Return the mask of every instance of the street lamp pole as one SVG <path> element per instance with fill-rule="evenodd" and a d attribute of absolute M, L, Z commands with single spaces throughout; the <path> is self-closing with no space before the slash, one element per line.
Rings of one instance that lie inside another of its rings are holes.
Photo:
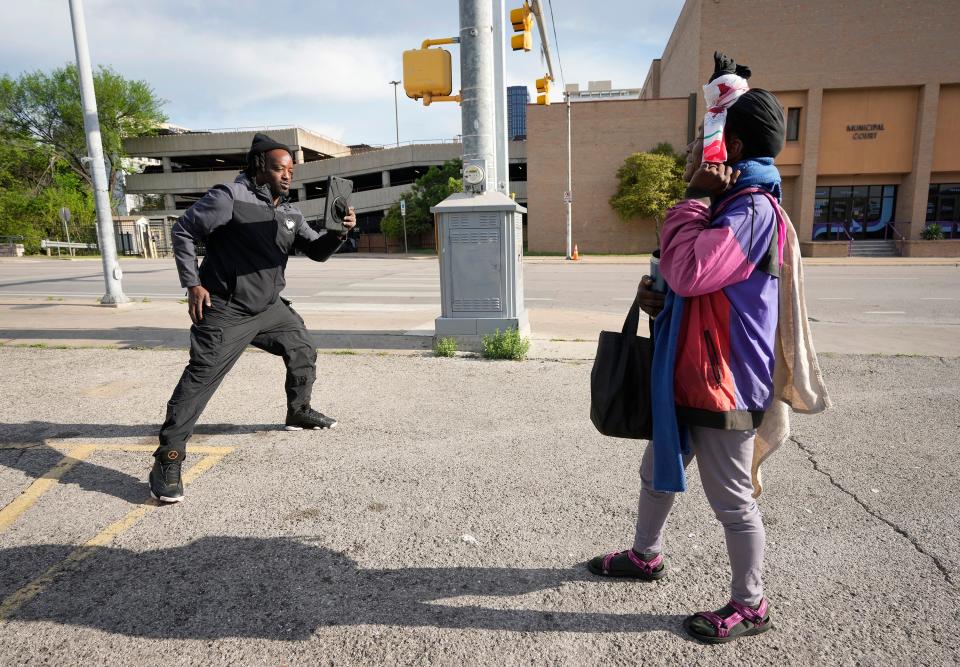
<path fill-rule="evenodd" d="M 98 243 L 101 254 L 106 291 L 99 303 L 113 306 L 130 302 L 121 289 L 122 272 L 117 257 L 106 170 L 105 166 L 93 79 L 88 47 L 82 0 L 69 0 L 69 6 L 73 30 L 87 150 L 86 165 L 91 172 L 97 218 Z"/>
<path fill-rule="evenodd" d="M 391 81 L 388 83 L 394 86 L 395 108 L 396 139 L 396 146 L 399 147 L 399 127 L 398 112 L 397 91 L 397 87 L 402 81 Z"/>

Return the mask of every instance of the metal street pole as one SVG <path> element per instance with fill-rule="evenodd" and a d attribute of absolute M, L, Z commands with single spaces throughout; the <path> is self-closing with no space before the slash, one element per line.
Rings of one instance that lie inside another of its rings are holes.
<path fill-rule="evenodd" d="M 121 284 L 122 272 L 117 260 L 114 232 L 100 130 L 84 17 L 82 0 L 69 0 L 79 78 L 88 156 L 87 163 L 92 175 L 97 220 L 98 242 L 101 253 L 106 292 L 99 302 L 105 305 L 118 305 L 130 301 L 123 293 Z"/>
<path fill-rule="evenodd" d="M 495 110 L 495 142 L 497 173 L 497 189 L 502 193 L 509 196 L 509 146 L 508 139 L 505 61 L 506 57 L 506 31 L 507 15 L 505 7 L 505 0 L 493 0 L 493 20 L 494 88 Z"/>
<path fill-rule="evenodd" d="M 405 200 L 401 199 L 400 202 L 400 209 L 402 220 L 404 239 L 404 250 L 405 254 L 408 254 L 408 249 L 407 230 L 405 218 L 406 209 Z"/>
<path fill-rule="evenodd" d="M 390 81 L 389 83 L 393 85 L 394 89 L 395 105 L 395 114 L 396 136 L 396 146 L 399 147 L 399 127 L 398 112 L 397 91 L 397 87 L 402 81 Z"/>
<path fill-rule="evenodd" d="M 492 4 L 490 0 L 459 0 L 461 63 L 461 102 L 463 154 L 464 163 L 483 161 L 485 174 L 485 191 L 494 191 L 497 185 L 495 132 L 496 126 L 494 106 L 493 75 L 493 29 Z"/>
<path fill-rule="evenodd" d="M 571 133 L 571 104 L 569 92 L 565 91 L 567 118 L 567 190 L 570 195 L 566 204 L 566 259 L 572 259 L 572 165 Z"/>
<path fill-rule="evenodd" d="M 68 227 L 68 223 L 71 218 L 71 214 L 70 209 L 66 207 L 62 207 L 59 211 L 59 217 L 63 224 L 64 232 L 66 240 L 71 256 L 74 256 L 74 249 L 69 246 L 70 242 L 70 237 Z M 59 247 L 58 249 L 58 257 L 59 255 Z"/>

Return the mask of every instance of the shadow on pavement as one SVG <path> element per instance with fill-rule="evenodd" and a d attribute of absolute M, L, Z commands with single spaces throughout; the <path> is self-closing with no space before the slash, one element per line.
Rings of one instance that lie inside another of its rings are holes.
<path fill-rule="evenodd" d="M 28 341 L 46 341 L 46 345 L 68 344 L 72 341 L 101 341 L 109 345 L 116 345 L 122 348 L 189 348 L 190 340 L 188 328 L 135 327 L 117 327 L 105 329 L 0 329 L 0 339 L 9 339 L 13 345 L 19 340 Z M 322 350 L 335 349 L 414 350 L 430 349 L 432 345 L 432 335 L 409 335 L 403 330 L 335 330 L 313 329 L 307 328 L 317 348 Z M 45 307 L 45 304 L 35 304 L 31 307 Z"/>
<path fill-rule="evenodd" d="M 364 569 L 343 554 L 288 538 L 259 538 L 205 537 L 182 547 L 141 552 L 104 547 L 54 583 L 10 617 L 22 621 L 51 621 L 66 625 L 86 627 L 134 637 L 208 639 L 231 637 L 305 641 L 321 626 L 372 625 L 525 631 L 612 632 L 668 631 L 680 636 L 681 615 L 625 614 L 491 608 L 484 596 L 517 596 L 558 587 L 565 583 L 597 579 L 580 566 L 569 569 L 533 569 L 472 567 Z M 12 566 L 0 573 L 0 595 L 9 595 L 40 573 L 23 574 L 34 563 L 47 563 L 63 557 L 65 549 L 62 545 L 40 545 L 0 550 L 0 561 Z M 471 596 L 453 607 L 445 599 Z"/>
<path fill-rule="evenodd" d="M 39 478 L 56 465 L 64 456 L 62 452 L 45 444 L 45 440 L 65 438 L 78 439 L 78 444 L 95 443 L 97 439 L 118 438 L 149 438 L 153 440 L 150 444 L 155 444 L 159 426 L 150 424 L 132 425 L 106 424 L 61 424 L 37 421 L 20 424 L 0 424 L 0 444 L 23 444 L 25 448 L 0 450 L 0 465 L 21 471 L 32 477 Z M 136 452 L 131 455 L 142 457 L 144 464 L 144 472 L 141 478 L 84 460 L 80 462 L 65 475 L 61 483 L 78 485 L 82 489 L 111 495 L 134 504 L 142 503 L 150 491 L 145 480 L 151 461 L 148 453 Z M 278 429 L 280 424 L 200 424 L 194 431 L 194 435 L 213 435 L 244 434 Z"/>

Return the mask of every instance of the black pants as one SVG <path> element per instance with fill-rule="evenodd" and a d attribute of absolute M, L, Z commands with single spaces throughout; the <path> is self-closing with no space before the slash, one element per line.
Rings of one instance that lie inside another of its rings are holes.
<path fill-rule="evenodd" d="M 203 320 L 191 327 L 190 360 L 167 405 L 166 418 L 159 435 L 160 445 L 153 455 L 173 460 L 184 458 L 187 442 L 199 417 L 212 395 L 248 345 L 252 345 L 269 353 L 283 357 L 287 371 L 285 384 L 288 410 L 295 411 L 309 405 L 315 377 L 316 351 L 302 319 L 287 303 L 279 300 L 262 313 L 250 315 L 233 304 L 211 295 L 212 306 L 204 308 Z"/>

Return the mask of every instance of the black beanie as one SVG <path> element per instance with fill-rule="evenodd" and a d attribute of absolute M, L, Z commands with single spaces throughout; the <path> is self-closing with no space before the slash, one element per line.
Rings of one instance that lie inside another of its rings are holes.
<path fill-rule="evenodd" d="M 256 133 L 254 137 L 249 151 L 248 156 L 279 149 L 285 151 L 293 157 L 293 153 L 289 147 L 277 141 L 262 133 Z"/>
<path fill-rule="evenodd" d="M 776 157 L 783 148 L 785 140 L 785 122 L 782 108 L 775 95 L 763 89 L 754 88 L 743 94 L 727 111 L 726 128 L 743 142 L 743 158 Z"/>

